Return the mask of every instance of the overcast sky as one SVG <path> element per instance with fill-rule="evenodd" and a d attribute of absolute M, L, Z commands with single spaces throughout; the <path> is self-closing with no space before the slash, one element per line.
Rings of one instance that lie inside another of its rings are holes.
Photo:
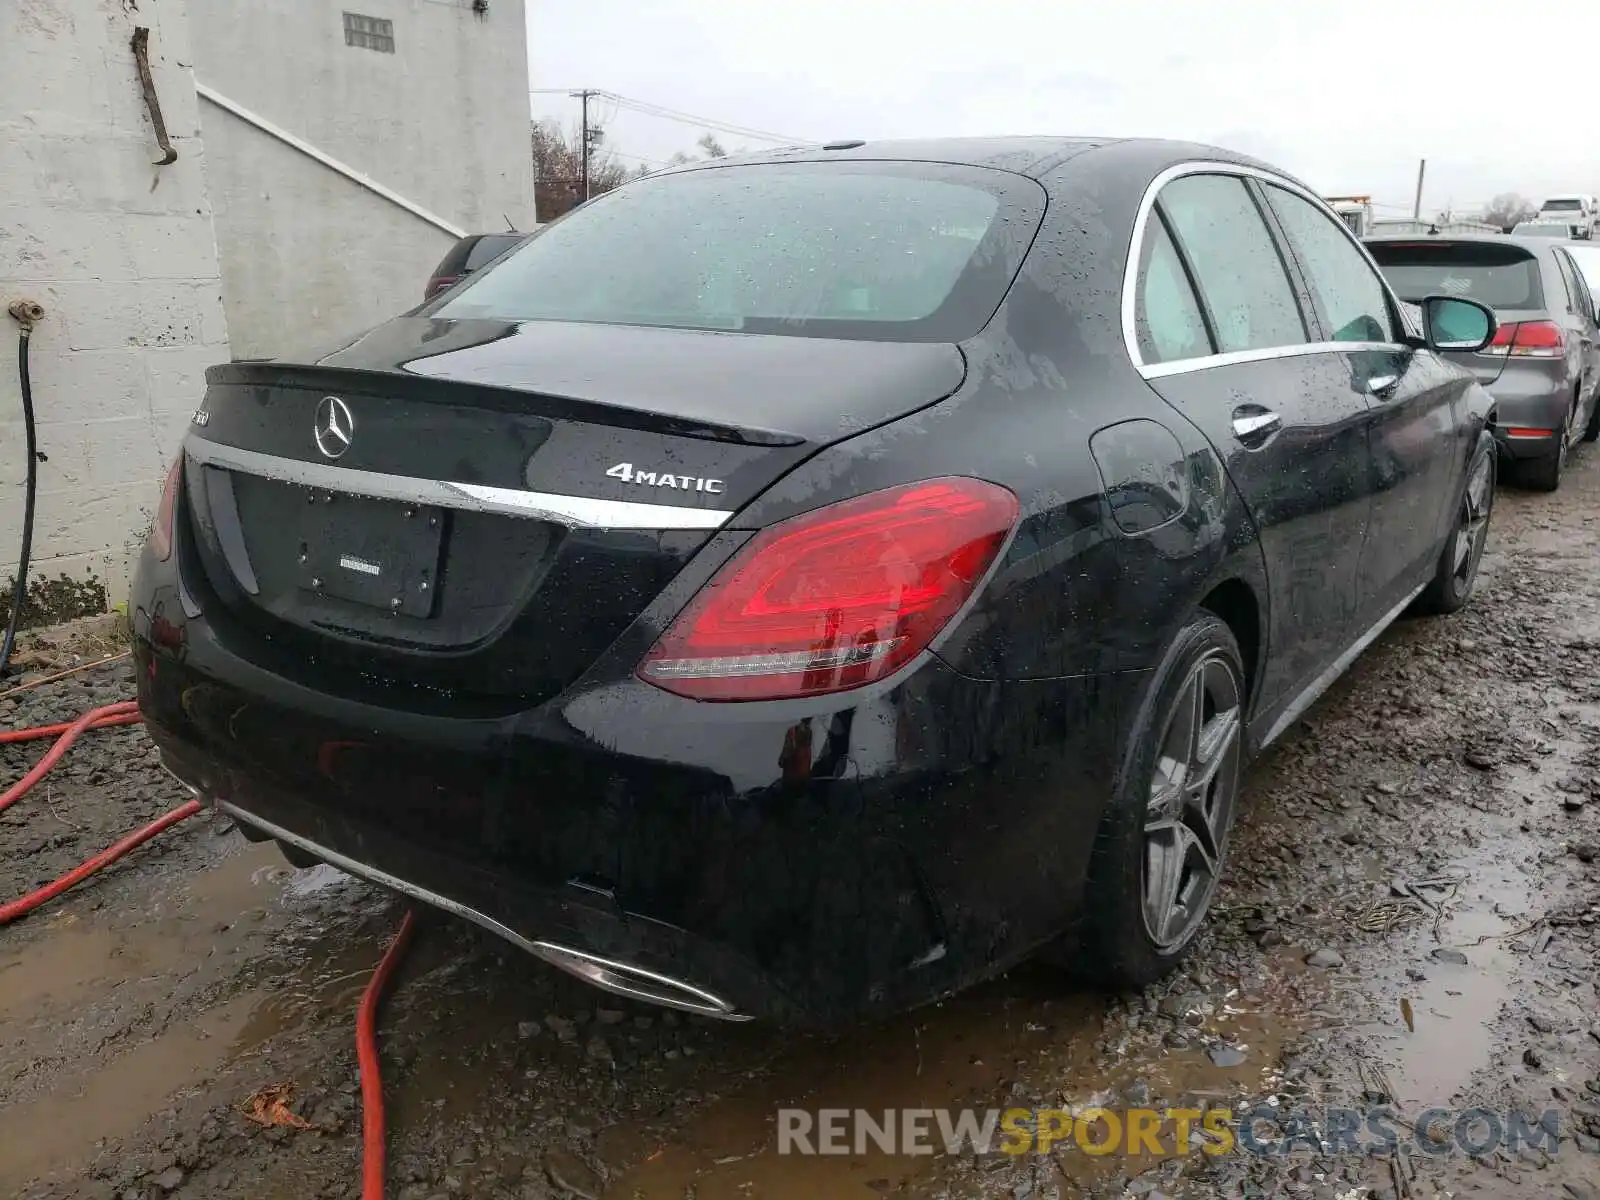
<path fill-rule="evenodd" d="M 1393 0 L 1337 6 L 1285 0 L 1221 0 L 1213 5 L 1150 0 L 1050 4 L 1047 0 L 806 0 L 802 3 L 741 0 L 528 0 L 531 87 L 604 89 L 647 104 L 799 139 L 1044 133 L 1174 137 L 1204 141 L 1255 154 L 1299 175 L 1323 193 L 1368 193 L 1399 215 L 1410 209 L 1419 158 L 1428 159 L 1423 210 L 1480 205 L 1496 193 L 1600 192 L 1600 76 L 1595 69 L 1600 7 L 1594 0 L 1546 0 L 1517 17 L 1518 6 L 1474 0 Z M 599 101 L 609 146 L 632 164 L 692 149 L 703 128 Z M 534 95 L 533 114 L 575 121 L 578 102 L 559 95 Z M 753 137 L 717 134 L 730 149 L 770 145 Z"/>

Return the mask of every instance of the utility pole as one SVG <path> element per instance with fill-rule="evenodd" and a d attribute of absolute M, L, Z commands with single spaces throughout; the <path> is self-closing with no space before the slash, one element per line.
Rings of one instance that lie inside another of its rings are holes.
<path fill-rule="evenodd" d="M 594 89 L 584 89 L 570 94 L 581 101 L 581 128 L 580 135 L 581 175 L 583 200 L 590 199 L 590 169 L 593 144 L 599 140 L 600 130 L 591 128 L 589 121 L 589 100 L 599 93 Z"/>
<path fill-rule="evenodd" d="M 1419 161 L 1419 166 L 1413 213 L 1413 220 L 1420 220 L 1420 214 L 1426 166 L 1426 158 Z"/>

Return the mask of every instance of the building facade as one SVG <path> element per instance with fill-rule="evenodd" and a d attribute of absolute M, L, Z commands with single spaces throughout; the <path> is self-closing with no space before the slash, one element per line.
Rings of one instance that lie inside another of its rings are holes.
<path fill-rule="evenodd" d="M 453 242 L 452 233 L 385 198 L 237 114 L 245 112 L 458 229 L 474 232 L 530 227 L 533 217 L 524 0 L 191 0 L 195 74 L 201 90 L 200 117 L 210 152 L 210 177 L 227 317 L 235 357 L 298 355 L 369 327 L 420 302 L 430 271 Z"/>
<path fill-rule="evenodd" d="M 205 367 L 232 358 L 293 357 L 345 338 L 419 303 L 428 274 L 459 230 L 530 228 L 534 218 L 523 0 L 8 0 L 0 9 L 0 280 L 0 601 L 7 597 L 22 530 L 24 459 L 15 326 L 2 312 L 15 299 L 34 299 L 47 310 L 30 343 L 41 457 L 32 569 L 33 618 L 63 618 L 118 602 L 155 505 L 161 477 L 202 392 Z M 144 27 L 151 88 L 175 158 L 166 162 L 132 45 Z"/>
<path fill-rule="evenodd" d="M 0 5 L 0 261 L 0 599 L 5 620 L 21 537 L 25 456 L 17 357 L 19 328 L 4 311 L 15 300 L 34 300 L 45 309 L 29 344 L 40 456 L 30 595 L 34 620 L 79 616 L 119 600 L 128 563 L 143 539 L 167 463 L 201 395 L 205 368 L 230 356 L 203 143 L 191 71 L 190 32 L 183 3 L 146 0 L 135 9 L 116 0 L 21 0 Z M 151 83 L 176 158 L 164 166 L 131 41 L 137 28 L 145 28 Z"/>

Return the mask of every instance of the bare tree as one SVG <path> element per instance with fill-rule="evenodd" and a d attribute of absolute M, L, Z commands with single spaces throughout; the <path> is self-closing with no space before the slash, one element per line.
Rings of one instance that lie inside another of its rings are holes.
<path fill-rule="evenodd" d="M 580 130 L 575 128 L 565 133 L 556 122 L 548 120 L 533 123 L 531 142 L 534 169 L 536 211 L 541 221 L 549 221 L 566 213 L 584 199 L 584 177 Z M 643 171 L 631 171 L 607 151 L 591 147 L 589 162 L 589 196 L 596 196 L 613 189 Z"/>
<path fill-rule="evenodd" d="M 681 151 L 675 152 L 667 161 L 667 166 L 676 166 L 698 161 L 723 158 L 728 156 L 729 152 L 712 132 L 706 132 L 697 140 L 696 145 L 702 154 L 698 156 Z"/>
<path fill-rule="evenodd" d="M 1499 225 L 1508 232 L 1517 223 L 1531 218 L 1537 215 L 1537 206 L 1519 193 L 1507 192 L 1495 196 L 1488 207 L 1484 219 L 1487 223 Z"/>

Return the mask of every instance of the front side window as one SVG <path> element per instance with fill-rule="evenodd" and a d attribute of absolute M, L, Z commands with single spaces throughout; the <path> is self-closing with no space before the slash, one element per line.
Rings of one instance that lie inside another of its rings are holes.
<path fill-rule="evenodd" d="M 906 341 L 960 341 L 979 332 L 995 312 L 1020 266 L 1044 210 L 1044 191 L 1032 180 L 997 170 L 930 164 L 796 162 L 701 169 L 639 180 L 593 200 L 554 223 L 447 300 L 432 316 L 517 321 L 554 320 L 752 333 Z"/>
<path fill-rule="evenodd" d="M 1307 282 L 1335 341 L 1393 343 L 1393 326 L 1387 296 L 1379 276 L 1341 227 L 1305 198 L 1281 187 L 1269 184 L 1263 187 L 1269 202 L 1295 248 Z"/>
<path fill-rule="evenodd" d="M 1146 364 L 1172 362 L 1211 354 L 1213 350 L 1200 308 L 1182 263 L 1162 221 L 1156 216 L 1149 221 L 1146 259 L 1140 274 L 1137 303 L 1137 329 L 1141 357 Z"/>
<path fill-rule="evenodd" d="M 1283 261 L 1260 212 L 1241 179 L 1230 175 L 1197 174 L 1179 177 L 1162 189 L 1158 201 L 1192 265 L 1199 290 L 1212 319 L 1220 352 L 1235 352 L 1301 345 L 1310 340 Z"/>

